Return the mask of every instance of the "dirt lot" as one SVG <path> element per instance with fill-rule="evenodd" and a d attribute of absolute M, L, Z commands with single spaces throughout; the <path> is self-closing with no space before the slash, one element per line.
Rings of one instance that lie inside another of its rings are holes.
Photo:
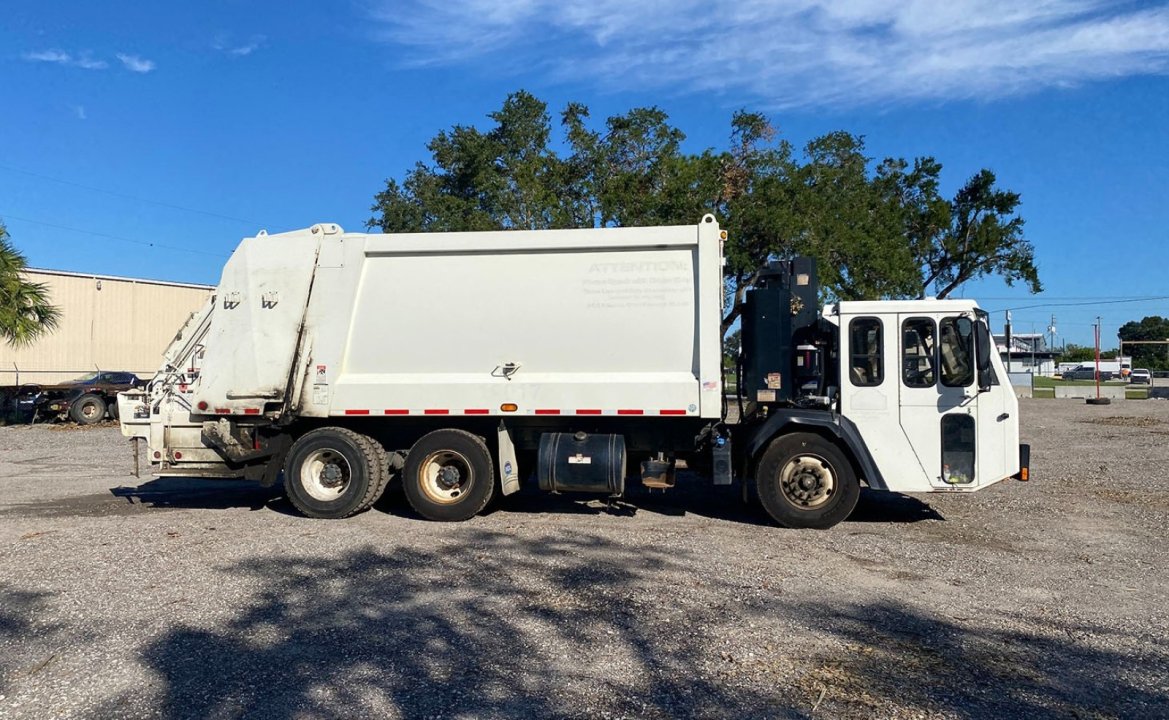
<path fill-rule="evenodd" d="M 611 512 L 599 503 L 523 493 L 468 524 L 444 525 L 414 519 L 400 495 L 388 496 L 375 510 L 343 522 L 315 521 L 296 516 L 278 494 L 240 483 L 134 480 L 130 454 L 116 428 L 0 427 L 0 718 L 90 717 L 295 718 L 326 717 L 1169 717 L 1169 552 L 1169 401 L 1121 402 L 1105 407 L 1050 400 L 1024 403 L 1024 436 L 1034 447 L 1032 483 L 1007 482 L 972 496 L 866 496 L 853 519 L 827 532 L 780 530 L 736 502 L 733 493 L 704 488 L 631 497 L 631 504 Z"/>

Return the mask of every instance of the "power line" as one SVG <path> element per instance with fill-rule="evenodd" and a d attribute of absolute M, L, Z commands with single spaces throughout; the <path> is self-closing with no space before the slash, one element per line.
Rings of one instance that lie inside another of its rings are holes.
<path fill-rule="evenodd" d="M 1096 305 L 1117 304 L 1169 300 L 1169 296 L 1149 296 L 1147 297 L 1138 297 L 1121 299 L 1105 300 L 1099 299 L 1081 302 L 1046 303 L 989 310 L 986 312 L 1016 311 L 1042 308 L 1061 307 Z"/>
<path fill-rule="evenodd" d="M 65 231 L 74 232 L 153 248 L 164 249 L 221 258 L 225 257 L 230 253 L 216 253 L 146 241 L 139 240 L 111 234 L 81 229 L 7 214 L 0 210 L 0 218 L 10 219 Z"/>
<path fill-rule="evenodd" d="M 1144 299 L 1148 296 L 1137 295 L 1119 296 L 1105 296 L 1101 295 L 1083 296 L 1048 296 L 1038 295 L 1037 299 L 1061 301 L 1084 300 L 1139 300 Z M 1024 299 L 1017 296 L 988 296 L 976 295 L 973 299 L 984 300 L 1013 301 Z"/>
<path fill-rule="evenodd" d="M 0 169 L 61 184 L 67 185 L 126 199 L 166 208 L 188 212 L 244 224 L 254 227 L 264 227 L 263 223 L 181 205 L 148 199 L 67 180 L 52 177 L 10 166 L 0 164 Z"/>

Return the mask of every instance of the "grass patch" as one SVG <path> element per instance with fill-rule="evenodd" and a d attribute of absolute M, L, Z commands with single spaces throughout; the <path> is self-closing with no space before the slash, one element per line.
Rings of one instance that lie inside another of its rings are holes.
<path fill-rule="evenodd" d="M 1040 398 L 1055 399 L 1055 391 L 1054 387 L 1045 387 L 1037 386 L 1032 388 L 1032 396 L 1035 398 Z"/>
<path fill-rule="evenodd" d="M 1095 386 L 1095 381 L 1091 380 L 1074 380 L 1070 381 L 1058 380 L 1050 377 L 1038 376 L 1034 376 L 1032 379 L 1033 388 L 1053 388 L 1059 386 Z M 1124 386 L 1128 384 L 1123 381 L 1114 380 L 1112 381 L 1101 382 L 1101 386 Z"/>

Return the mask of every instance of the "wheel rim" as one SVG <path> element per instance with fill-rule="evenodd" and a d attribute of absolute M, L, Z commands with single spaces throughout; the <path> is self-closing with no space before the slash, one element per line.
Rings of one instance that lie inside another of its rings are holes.
<path fill-rule="evenodd" d="M 833 495 L 836 485 L 836 478 L 831 464 L 823 457 L 813 454 L 801 454 L 794 457 L 786 463 L 780 474 L 780 483 L 784 497 L 792 504 L 802 509 L 812 509 L 824 505 Z"/>
<path fill-rule="evenodd" d="M 82 415 L 87 419 L 93 419 L 97 414 L 97 408 L 96 403 L 90 402 L 86 402 L 81 406 Z"/>
<path fill-rule="evenodd" d="M 418 477 L 419 486 L 428 499 L 434 502 L 447 505 L 457 503 L 468 492 L 476 480 L 469 460 L 461 453 L 451 450 L 440 450 L 428 454 L 419 466 Z"/>
<path fill-rule="evenodd" d="M 312 452 L 301 465 L 300 478 L 301 485 L 312 498 L 322 501 L 334 501 L 346 492 L 352 479 L 352 469 L 347 459 L 335 450 L 327 449 L 320 449 Z"/>

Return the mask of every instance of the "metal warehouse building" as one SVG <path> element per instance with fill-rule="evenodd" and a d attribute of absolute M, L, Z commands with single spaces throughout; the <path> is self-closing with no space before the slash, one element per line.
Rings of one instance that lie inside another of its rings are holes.
<path fill-rule="evenodd" d="M 47 285 L 52 304 L 60 308 L 62 315 L 58 328 L 29 347 L 16 349 L 0 341 L 0 386 L 33 383 L 44 384 L 65 381 L 95 370 L 128 371 L 150 377 L 159 366 L 162 353 L 191 313 L 200 308 L 215 287 L 209 286 L 49 270 L 29 270 L 25 274 L 28 280 Z"/>

